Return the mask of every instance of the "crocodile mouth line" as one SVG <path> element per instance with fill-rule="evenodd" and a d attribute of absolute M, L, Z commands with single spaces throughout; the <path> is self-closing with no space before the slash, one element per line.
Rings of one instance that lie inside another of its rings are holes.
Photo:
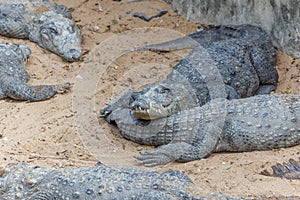
<path fill-rule="evenodd" d="M 132 115 L 133 113 L 134 117 L 138 119 L 149 120 L 160 118 L 163 114 L 161 110 L 162 109 L 155 109 L 155 111 L 152 107 L 152 109 L 148 108 L 145 108 L 138 106 L 131 109 L 132 111 Z"/>
<path fill-rule="evenodd" d="M 147 108 L 144 108 L 140 106 L 135 106 L 137 107 L 133 107 L 131 110 L 134 112 L 132 113 L 141 114 L 147 114 L 148 115 L 149 114 L 149 110 L 151 109 Z"/>

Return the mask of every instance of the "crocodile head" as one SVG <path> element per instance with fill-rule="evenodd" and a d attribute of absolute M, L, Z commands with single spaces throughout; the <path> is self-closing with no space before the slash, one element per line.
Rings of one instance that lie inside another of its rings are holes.
<path fill-rule="evenodd" d="M 36 42 L 42 47 L 49 50 L 65 59 L 65 60 L 70 61 L 78 60 L 82 54 L 81 43 L 81 33 L 79 29 L 76 25 L 75 22 L 70 19 L 66 18 L 63 15 L 50 11 L 45 13 L 35 22 L 32 30 L 29 37 L 32 41 Z"/>
<path fill-rule="evenodd" d="M 140 92 L 135 93 L 133 99 L 135 100 L 131 103 L 130 108 L 134 116 L 138 119 L 150 120 L 155 119 L 166 117 L 171 115 L 179 111 L 180 106 L 180 102 L 179 102 L 176 94 L 173 89 L 166 84 L 156 84 L 152 85 L 147 85 L 145 89 Z"/>

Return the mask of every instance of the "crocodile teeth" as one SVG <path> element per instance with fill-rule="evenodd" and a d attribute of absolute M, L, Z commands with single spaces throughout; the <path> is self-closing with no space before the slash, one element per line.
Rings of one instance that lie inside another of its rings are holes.
<path fill-rule="evenodd" d="M 133 107 L 132 110 L 137 111 L 144 111 L 149 110 L 147 108 L 143 108 L 139 106 L 135 107 Z"/>
<path fill-rule="evenodd" d="M 135 107 L 133 107 L 132 110 L 133 111 L 136 113 L 148 113 L 148 109 L 147 108 L 143 108 L 139 106 Z"/>

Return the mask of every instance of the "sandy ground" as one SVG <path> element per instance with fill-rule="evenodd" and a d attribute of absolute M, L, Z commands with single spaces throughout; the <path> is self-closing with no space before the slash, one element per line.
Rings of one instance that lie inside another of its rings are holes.
<path fill-rule="evenodd" d="M 186 51 L 166 53 L 137 52 L 129 53 L 123 50 L 149 42 L 158 42 L 196 31 L 198 25 L 188 22 L 182 17 L 173 12 L 167 4 L 159 0 L 149 0 L 129 3 L 125 0 L 119 2 L 108 0 L 78 0 L 74 1 L 60 0 L 53 1 L 74 8 L 73 17 L 82 31 L 84 55 L 81 61 L 72 63 L 65 62 L 57 56 L 28 41 L 5 38 L 1 37 L 1 41 L 24 43 L 28 44 L 32 51 L 27 68 L 31 78 L 29 83 L 36 84 L 48 84 L 59 83 L 68 81 L 74 83 L 72 91 L 46 101 L 33 103 L 13 101 L 9 99 L 0 101 L 0 144 L 1 148 L 0 157 L 2 166 L 20 161 L 24 161 L 44 166 L 59 168 L 69 166 L 81 166 L 94 165 L 98 160 L 105 164 L 140 166 L 132 157 L 143 150 L 151 148 L 133 143 L 122 138 L 114 127 L 108 124 L 102 119 L 97 118 L 97 113 L 110 99 L 131 88 L 138 89 L 147 83 L 156 82 L 163 79 L 170 70 L 172 66 L 186 55 Z M 214 154 L 206 159 L 185 163 L 174 163 L 153 168 L 162 171 L 173 169 L 181 170 L 188 174 L 195 183 L 195 190 L 200 194 L 215 193 L 223 193 L 235 196 L 241 195 L 300 195 L 300 180 L 293 181 L 265 176 L 260 174 L 263 170 L 271 171 L 270 166 L 278 162 L 284 162 L 291 158 L 298 159 L 300 152 L 300 145 L 290 148 L 268 151 L 258 151 L 242 153 L 222 153 Z M 277 64 L 280 80 L 276 93 L 300 93 L 300 60 L 296 60 L 278 51 L 278 60 Z M 148 15 L 156 14 L 159 9 L 169 11 L 166 15 L 146 22 L 131 15 L 136 12 L 144 12 Z"/>

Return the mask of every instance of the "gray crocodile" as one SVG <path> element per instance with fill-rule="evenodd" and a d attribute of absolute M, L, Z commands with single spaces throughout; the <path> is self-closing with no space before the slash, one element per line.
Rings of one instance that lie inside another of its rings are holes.
<path fill-rule="evenodd" d="M 121 104 L 110 106 L 116 109 L 105 116 L 107 121 L 116 124 L 122 136 L 127 139 L 141 144 L 159 146 L 152 150 L 141 153 L 137 158 L 141 163 L 147 166 L 163 165 L 173 161 L 186 162 L 204 158 L 215 152 L 241 152 L 257 150 L 267 150 L 277 148 L 288 147 L 300 144 L 300 95 L 258 95 L 253 97 L 238 99 L 228 100 L 224 98 L 215 99 L 200 107 L 195 107 L 188 110 L 184 110 L 168 117 L 151 120 L 140 120 L 135 117 L 135 109 L 124 108 L 122 104 L 127 101 L 116 101 L 115 104 Z M 151 112 L 158 112 L 154 108 L 150 109 L 141 107 L 137 110 L 138 114 L 145 113 L 151 116 Z M 126 96 L 131 99 L 131 94 Z"/>
<path fill-rule="evenodd" d="M 72 18 L 70 10 L 66 7 L 62 5 L 53 4 L 46 0 L 2 0 L 0 3 L 0 35 L 17 38 L 26 39 L 35 42 L 40 46 L 56 54 L 69 61 L 78 60 L 82 54 L 81 45 L 81 33 Z"/>
<path fill-rule="evenodd" d="M 25 65 L 28 57 L 31 53 L 31 52 L 27 45 L 9 44 L 0 43 L 0 99 L 6 98 L 8 97 L 16 100 L 39 101 L 48 99 L 52 97 L 58 93 L 63 93 L 67 92 L 70 86 L 70 83 L 59 84 L 55 85 L 37 85 L 35 86 L 27 84 L 29 77 L 25 69 Z"/>
<path fill-rule="evenodd" d="M 241 195 L 235 197 L 231 197 L 225 194 L 209 193 L 204 196 L 195 194 L 194 185 L 189 177 L 180 171 L 175 170 L 171 170 L 164 172 L 159 172 L 146 169 L 120 166 L 106 166 L 100 163 L 95 166 L 90 167 L 70 168 L 58 169 L 42 167 L 26 163 L 9 164 L 5 169 L 0 171 L 0 200 L 22 200 L 26 199 L 33 200 L 76 200 L 80 199 L 91 200 L 126 200 L 184 200 L 229 199 L 233 200 L 250 199 L 256 199 L 260 200 L 267 199 L 297 199 L 300 197 L 292 196 L 274 196 L 270 197 L 263 195 L 251 196 Z"/>
<path fill-rule="evenodd" d="M 189 55 L 178 63 L 167 77 L 162 83 L 147 86 L 144 90 L 134 93 L 133 99 L 141 99 L 135 103 L 129 102 L 127 107 L 136 108 L 145 107 L 147 103 L 142 101 L 150 101 L 157 106 L 162 105 L 159 113 L 152 112 L 152 116 L 142 115 L 136 115 L 137 118 L 144 119 L 152 119 L 169 116 L 179 111 L 203 105 L 214 98 L 226 98 L 230 99 L 243 98 L 259 94 L 267 94 L 276 89 L 278 79 L 278 75 L 275 67 L 276 57 L 276 52 L 267 34 L 261 28 L 250 25 L 240 25 L 238 26 L 215 26 L 189 35 L 174 41 L 138 48 L 135 50 L 155 50 L 164 51 L 190 47 L 193 49 Z M 110 112 L 109 107 L 106 112 Z"/>
<path fill-rule="evenodd" d="M 179 171 L 171 170 L 162 173 L 155 171 L 138 168 L 116 166 L 114 167 L 98 164 L 92 167 L 70 168 L 60 169 L 46 168 L 24 163 L 20 163 L 14 166 L 7 166 L 0 180 L 0 200 L 22 200 L 26 199 L 35 200 L 65 200 L 82 199 L 98 200 L 102 199 L 109 200 L 121 200 L 125 199 L 136 200 L 188 200 L 193 198 L 188 192 L 188 188 L 192 183 L 188 176 Z"/>

